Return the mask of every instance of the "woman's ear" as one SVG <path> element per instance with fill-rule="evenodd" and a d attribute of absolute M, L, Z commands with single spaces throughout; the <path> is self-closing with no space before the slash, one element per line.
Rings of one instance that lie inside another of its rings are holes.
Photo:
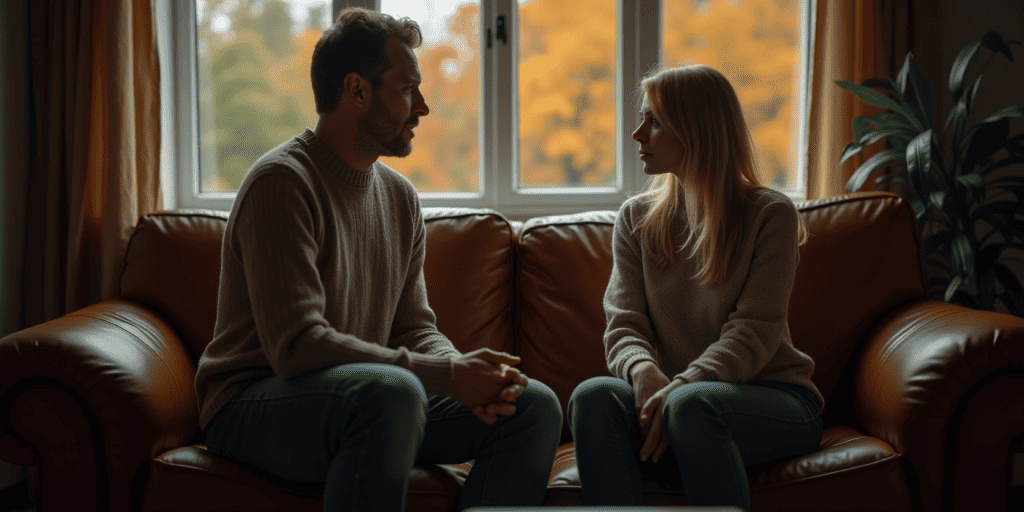
<path fill-rule="evenodd" d="M 362 108 L 369 105 L 371 100 L 372 88 L 370 82 L 356 72 L 351 72 L 345 76 L 343 83 L 343 97 L 353 105 L 358 108 Z"/>

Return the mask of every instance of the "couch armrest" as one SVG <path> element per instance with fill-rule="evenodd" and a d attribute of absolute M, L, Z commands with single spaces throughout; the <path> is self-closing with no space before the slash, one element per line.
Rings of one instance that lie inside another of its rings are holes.
<path fill-rule="evenodd" d="M 1011 445 L 1024 431 L 1024 319 L 1004 314 L 976 310 L 923 298 L 904 305 L 881 320 L 870 333 L 853 376 L 853 406 L 858 419 L 866 432 L 887 442 L 907 460 L 912 469 L 907 479 L 919 485 L 921 510 L 1003 510 Z"/>
<path fill-rule="evenodd" d="M 158 313 L 136 302 L 124 300 L 107 300 L 0 339 L 0 425 L 23 446 L 33 451 L 40 470 L 38 497 L 46 503 L 46 509 L 76 509 L 96 503 L 109 506 L 111 511 L 127 511 L 134 480 L 152 457 L 185 443 L 194 435 L 197 424 L 196 400 L 193 385 L 195 366 L 177 333 Z"/>

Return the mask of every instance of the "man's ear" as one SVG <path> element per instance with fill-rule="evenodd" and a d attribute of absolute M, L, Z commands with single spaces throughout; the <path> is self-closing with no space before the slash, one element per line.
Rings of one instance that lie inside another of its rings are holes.
<path fill-rule="evenodd" d="M 345 98 L 358 108 L 361 108 L 370 104 L 372 91 L 370 82 L 356 72 L 351 72 L 345 76 L 343 83 L 343 94 Z"/>

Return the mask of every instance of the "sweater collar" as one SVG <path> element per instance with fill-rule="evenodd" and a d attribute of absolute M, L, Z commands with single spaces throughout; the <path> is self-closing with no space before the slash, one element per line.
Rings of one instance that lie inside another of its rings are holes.
<path fill-rule="evenodd" d="M 368 172 L 362 172 L 351 167 L 328 147 L 325 142 L 315 135 L 308 127 L 298 138 L 309 150 L 310 155 L 317 167 L 335 176 L 347 184 L 357 187 L 366 188 L 372 183 L 376 169 L 376 161 Z"/>

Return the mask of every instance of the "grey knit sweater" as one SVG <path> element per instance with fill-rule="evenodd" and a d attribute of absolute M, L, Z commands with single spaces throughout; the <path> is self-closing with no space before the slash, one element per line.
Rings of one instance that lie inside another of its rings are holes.
<path fill-rule="evenodd" d="M 429 393 L 448 394 L 452 376 L 452 357 L 460 353 L 436 328 L 434 315 L 428 304 L 422 268 L 425 254 L 425 229 L 415 188 L 403 176 L 377 161 L 367 173 L 349 167 L 308 129 L 300 135 L 270 151 L 256 162 L 240 186 L 224 235 L 216 322 L 213 339 L 200 358 L 195 381 L 202 429 L 250 378 L 273 375 L 287 378 L 322 367 L 353 362 L 380 362 L 407 368 L 417 375 Z"/>
<path fill-rule="evenodd" d="M 752 380 L 771 380 L 793 383 L 812 389 L 823 408 L 824 399 L 811 380 L 815 364 L 810 357 L 793 346 L 787 319 L 789 298 L 799 258 L 798 239 L 798 214 L 789 197 L 770 189 L 759 189 L 748 210 L 747 229 L 734 254 L 724 283 L 704 287 L 694 277 L 698 269 L 697 260 L 687 258 L 689 247 L 677 255 L 675 264 L 667 268 L 659 267 L 654 256 L 644 249 L 640 231 L 635 228 L 649 206 L 642 196 L 631 198 L 620 207 L 613 235 L 614 265 L 604 299 L 607 323 L 604 339 L 609 370 L 615 375 L 628 380 L 631 366 L 641 361 L 653 361 L 670 378 L 677 376 L 690 381 L 717 381 L 743 383 Z M 677 218 L 673 228 L 676 233 L 685 232 L 685 218 Z"/>

